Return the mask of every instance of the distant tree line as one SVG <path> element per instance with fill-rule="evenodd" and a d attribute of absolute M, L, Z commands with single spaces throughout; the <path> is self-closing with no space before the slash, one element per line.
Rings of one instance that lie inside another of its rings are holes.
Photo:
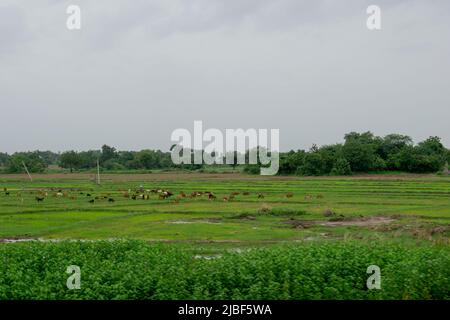
<path fill-rule="evenodd" d="M 30 172 L 34 172 L 36 173 L 43 172 L 47 169 L 49 165 L 56 164 L 59 160 L 60 155 L 56 153 L 49 151 L 35 151 L 31 152 L 18 152 L 11 155 L 6 154 L 8 153 L 0 153 L 0 170 L 11 173 L 17 173 L 24 172 L 24 163 Z"/>
<path fill-rule="evenodd" d="M 300 150 L 280 153 L 280 165 L 279 174 L 311 176 L 324 175 L 350 175 L 354 173 L 361 173 L 387 171 L 398 171 L 416 173 L 433 173 L 442 170 L 450 160 L 450 150 L 445 148 L 442 144 L 439 137 L 431 137 L 415 145 L 409 136 L 397 134 L 391 134 L 384 137 L 378 137 L 369 132 L 360 133 L 352 132 L 345 135 L 343 143 L 321 146 L 313 145 L 308 151 Z M 46 171 L 51 164 L 72 171 L 92 170 L 97 167 L 97 161 L 103 170 L 113 171 L 128 170 L 140 170 L 173 169 L 196 170 L 203 168 L 205 164 L 190 164 L 174 165 L 171 159 L 171 153 L 158 150 L 124 151 L 119 151 L 112 147 L 103 144 L 101 150 L 78 151 L 68 151 L 61 153 L 46 151 L 18 152 L 11 155 L 0 152 L 0 170 L 9 173 L 19 173 L 24 172 L 24 163 L 30 172 L 38 173 Z M 239 165 L 235 163 L 228 165 L 234 168 L 241 166 L 245 172 L 259 174 L 260 165 Z M 233 159 L 237 159 L 238 155 L 235 151 Z"/>
<path fill-rule="evenodd" d="M 409 136 L 397 134 L 392 134 L 382 137 L 375 136 L 370 132 L 360 133 L 352 132 L 345 135 L 343 144 L 326 145 L 321 147 L 314 145 L 309 151 L 299 150 L 280 154 L 280 174 L 294 174 L 307 176 L 324 175 L 349 175 L 353 173 L 363 173 L 381 171 L 399 171 L 415 173 L 430 173 L 437 172 L 443 169 L 447 162 L 450 162 L 450 151 L 443 146 L 439 137 L 431 137 L 415 145 Z"/>

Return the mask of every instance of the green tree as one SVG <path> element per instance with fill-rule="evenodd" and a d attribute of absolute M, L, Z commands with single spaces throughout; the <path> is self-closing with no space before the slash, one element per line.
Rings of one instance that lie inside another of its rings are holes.
<path fill-rule="evenodd" d="M 297 173 L 298 173 L 305 176 L 315 176 L 324 174 L 324 163 L 321 154 L 317 152 L 308 152 L 310 153 L 306 153 L 304 158 L 303 163 L 298 169 Z"/>
<path fill-rule="evenodd" d="M 292 150 L 287 153 L 281 153 L 280 156 L 280 164 L 279 173 L 282 174 L 295 174 L 300 166 L 303 164 L 304 159 L 306 152 L 302 150 L 295 151 Z"/>
<path fill-rule="evenodd" d="M 320 147 L 317 152 L 321 155 L 322 159 L 323 171 L 326 174 L 330 173 L 335 166 L 336 160 L 341 158 L 343 157 L 342 152 L 342 145 L 338 144 L 334 144 L 336 145 L 329 145 Z"/>
<path fill-rule="evenodd" d="M 60 155 L 51 151 L 41 151 L 37 150 L 36 153 L 46 164 L 47 166 L 53 164 L 58 164 L 59 159 Z"/>
<path fill-rule="evenodd" d="M 421 154 L 430 155 L 434 155 L 444 157 L 446 156 L 446 150 L 442 143 L 441 142 L 439 137 L 430 137 L 424 141 L 419 143 L 417 146 L 418 149 Z"/>
<path fill-rule="evenodd" d="M 149 169 L 153 169 L 160 168 L 159 157 L 157 152 L 153 150 L 143 150 L 139 152 L 138 151 L 137 158 L 139 164 L 140 164 L 141 168 Z"/>
<path fill-rule="evenodd" d="M 416 146 L 416 147 L 411 146 L 406 148 L 394 156 L 391 160 L 399 170 L 416 173 L 430 173 L 440 171 L 444 167 L 445 163 L 445 158 L 439 155 L 433 154 L 426 154 L 420 147 Z"/>
<path fill-rule="evenodd" d="M 29 172 L 34 173 L 40 173 L 46 171 L 47 165 L 43 159 L 39 156 L 37 152 L 26 152 L 24 153 L 16 153 L 11 156 L 7 164 L 7 171 L 11 173 L 21 173 L 25 171 L 23 164 L 25 163 Z"/>
<path fill-rule="evenodd" d="M 70 171 L 72 174 L 74 168 L 75 169 L 79 169 L 81 166 L 83 162 L 82 158 L 77 152 L 73 151 L 69 151 L 62 153 L 60 157 L 59 164 L 62 168 L 66 168 L 71 170 Z"/>
<path fill-rule="evenodd" d="M 6 153 L 1 153 L 0 151 L 0 167 L 3 167 L 7 165 L 9 159 L 9 155 Z"/>
<path fill-rule="evenodd" d="M 406 135 L 396 134 L 389 134 L 383 138 L 383 140 L 378 152 L 383 159 L 386 160 L 391 156 L 397 154 L 403 149 L 409 146 L 412 146 L 413 144 L 412 138 Z"/>
<path fill-rule="evenodd" d="M 103 145 L 102 147 L 100 159 L 100 163 L 104 164 L 103 163 L 111 159 L 113 159 L 117 157 L 116 149 L 107 145 Z"/>
<path fill-rule="evenodd" d="M 97 150 L 88 150 L 90 151 L 85 151 L 79 152 L 79 156 L 80 156 L 82 162 L 80 166 L 80 168 L 85 169 L 95 168 L 97 165 L 97 161 L 100 157 L 101 155 L 101 151 Z"/>
<path fill-rule="evenodd" d="M 373 145 L 369 144 L 365 144 L 358 141 L 350 141 L 345 143 L 342 150 L 345 157 L 349 163 L 352 171 L 357 172 L 366 172 L 372 170 L 374 162 L 375 156 L 375 152 Z"/>
<path fill-rule="evenodd" d="M 344 158 L 343 157 L 336 159 L 336 160 L 332 169 L 330 173 L 332 175 L 338 176 L 351 175 L 352 173 L 351 168 L 349 162 Z"/>

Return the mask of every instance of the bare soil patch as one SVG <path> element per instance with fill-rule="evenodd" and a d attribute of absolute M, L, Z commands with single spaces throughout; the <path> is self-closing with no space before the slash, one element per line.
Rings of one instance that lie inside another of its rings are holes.
<path fill-rule="evenodd" d="M 309 177 L 287 176 L 270 176 L 250 175 L 238 172 L 234 173 L 210 173 L 188 172 L 159 172 L 157 173 L 145 173 L 102 174 L 102 180 L 114 182 L 137 181 L 150 181 L 185 180 L 235 180 L 248 181 L 267 180 L 278 181 L 301 180 L 333 180 L 337 179 L 360 180 L 398 180 L 425 179 L 436 178 L 436 175 L 424 174 L 371 174 L 340 177 Z M 95 180 L 95 174 L 91 173 L 44 173 L 42 174 L 33 174 L 33 180 Z M 25 174 L 0 174 L 0 180 L 21 180 L 28 181 L 29 177 Z"/>
<path fill-rule="evenodd" d="M 392 222 L 396 220 L 391 217 L 369 217 L 371 218 L 366 218 L 354 220 L 342 221 L 329 221 L 318 223 L 318 225 L 327 226 L 357 226 L 362 227 L 378 225 L 383 224 L 387 224 Z"/>
<path fill-rule="evenodd" d="M 256 216 L 252 214 L 246 213 L 241 213 L 243 214 L 239 214 L 235 216 L 230 217 L 230 219 L 248 220 L 256 220 Z"/>
<path fill-rule="evenodd" d="M 315 221 L 299 220 L 291 218 L 290 220 L 284 221 L 290 225 L 294 228 L 300 228 L 298 229 L 306 228 L 317 225 L 322 226 L 336 227 L 337 226 L 350 226 L 367 227 L 388 224 L 396 220 L 392 217 L 369 217 L 363 218 L 354 219 L 339 221 Z"/>
<path fill-rule="evenodd" d="M 173 224 L 192 224 L 196 223 L 213 224 L 220 224 L 222 223 L 220 219 L 193 219 L 191 220 L 172 220 L 166 221 L 166 223 Z"/>

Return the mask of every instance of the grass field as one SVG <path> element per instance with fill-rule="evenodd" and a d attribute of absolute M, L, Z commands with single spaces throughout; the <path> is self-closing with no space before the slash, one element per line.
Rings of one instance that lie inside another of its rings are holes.
<path fill-rule="evenodd" d="M 219 175 L 186 174 L 180 177 L 175 174 L 149 175 L 114 175 L 105 177 L 101 186 L 95 185 L 83 175 L 54 175 L 38 177 L 31 183 L 17 177 L 0 176 L 0 190 L 6 187 L 10 194 L 0 193 L 0 238 L 89 239 L 129 238 L 147 240 L 185 241 L 272 242 L 297 240 L 383 238 L 397 239 L 402 238 L 447 242 L 449 238 L 450 216 L 450 180 L 446 177 L 396 177 L 327 178 L 317 179 L 242 177 L 236 180 L 236 175 Z M 217 200 L 210 200 L 204 195 L 192 198 L 182 198 L 178 196 L 181 191 L 188 195 L 198 191 L 211 191 L 217 196 Z M 145 191 L 153 189 L 169 190 L 175 195 L 162 201 L 157 194 Z M 125 198 L 124 194 L 143 188 L 135 194 L 149 194 L 149 200 Z M 232 201 L 222 201 L 233 192 L 239 192 Z M 35 197 L 41 195 L 46 199 L 37 203 Z M 96 201 L 95 197 L 108 197 Z M 59 190 L 63 195 L 57 196 Z"/>
<path fill-rule="evenodd" d="M 273 279 L 276 292 L 271 295 L 255 288 L 252 296 L 250 289 L 232 277 L 224 282 L 218 280 L 217 285 L 228 286 L 223 293 L 209 294 L 213 288 L 200 288 L 196 291 L 185 282 L 187 298 L 299 298 L 417 298 L 449 298 L 448 274 L 425 286 L 421 283 L 449 264 L 450 242 L 450 178 L 443 176 L 413 175 L 372 175 L 342 178 L 338 177 L 314 178 L 248 176 L 239 174 L 192 174 L 160 173 L 128 175 L 104 175 L 101 186 L 94 185 L 91 174 L 52 174 L 35 176 L 31 183 L 22 175 L 0 175 L 0 243 L 0 259 L 4 259 L 0 282 L 0 298 L 70 298 L 78 295 L 60 291 L 59 285 L 48 280 L 47 291 L 38 293 L 32 290 L 22 295 L 17 290 L 25 284 L 4 274 L 36 269 L 52 273 L 52 256 L 33 267 L 12 257 L 20 252 L 24 261 L 36 252 L 61 254 L 57 250 L 69 250 L 77 257 L 82 249 L 63 240 L 101 240 L 124 239 L 141 241 L 133 254 L 139 256 L 142 250 L 160 250 L 161 258 L 172 249 L 191 257 L 221 257 L 213 262 L 201 258 L 194 268 L 212 268 L 215 263 L 218 273 L 224 265 L 264 256 L 289 257 L 309 256 L 312 251 L 332 245 L 340 262 L 344 251 L 350 260 L 360 261 L 354 265 L 358 280 L 347 274 L 328 288 L 324 283 L 318 283 L 316 289 L 301 291 L 291 276 L 284 280 L 277 275 Z M 356 280 L 360 286 L 366 270 L 360 267 L 366 263 L 385 264 L 395 284 L 389 284 L 389 290 L 376 294 L 368 294 L 361 288 L 353 292 L 349 289 Z M 422 280 L 408 280 L 407 275 L 393 274 L 393 270 L 404 270 L 408 254 L 419 262 L 425 255 L 430 252 L 430 265 L 417 266 L 425 273 Z M 81 294 L 80 298 L 178 298 L 175 294 L 127 294 L 118 290 L 105 291 L 96 297 L 88 294 Z M 374 243 L 377 247 L 376 259 L 358 260 L 364 250 L 355 250 L 359 246 L 369 246 Z M 326 262 L 317 262 L 322 274 L 328 268 L 331 274 L 336 275 L 329 256 Z M 160 199 L 157 189 L 170 190 L 174 195 L 166 199 Z M 211 201 L 206 194 L 189 198 L 193 192 L 212 192 L 218 198 Z M 9 243 L 34 239 L 58 241 L 44 242 Z M 279 288 L 280 281 L 296 289 L 284 291 Z M 157 245 L 148 242 L 164 242 L 163 249 L 150 249 Z M 280 262 L 289 274 L 296 271 Z M 236 253 L 230 258 L 224 258 L 230 251 Z M 401 252 L 396 258 L 388 252 Z M 223 200 L 235 192 L 234 199 Z M 253 280 L 250 270 L 246 280 Z M 247 249 L 256 252 L 250 257 Z M 314 266 L 311 262 L 301 269 Z M 403 280 L 406 288 L 398 287 Z M 380 248 L 386 248 L 386 257 Z M 103 259 L 94 263 L 107 263 Z M 9 262 L 17 265 L 5 267 Z M 61 277 L 66 276 L 64 266 Z M 124 245 L 119 241 L 117 249 Z M 236 285 L 239 290 L 232 294 Z"/>

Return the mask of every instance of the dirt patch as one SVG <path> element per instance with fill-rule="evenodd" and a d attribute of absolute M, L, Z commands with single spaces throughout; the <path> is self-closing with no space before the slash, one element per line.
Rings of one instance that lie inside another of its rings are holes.
<path fill-rule="evenodd" d="M 266 180 L 266 176 L 250 175 L 242 173 L 219 173 L 177 172 L 160 172 L 156 173 L 127 173 L 121 174 L 113 173 L 109 174 L 109 173 L 102 174 L 102 181 L 115 182 L 120 182 L 137 181 L 141 182 L 162 181 L 193 180 L 209 180 L 213 181 L 234 180 L 248 180 L 252 181 L 257 180 Z M 76 180 L 91 181 L 95 179 L 95 174 L 91 173 L 42 173 L 40 174 L 33 174 L 33 179 L 36 180 L 48 181 L 61 180 Z M 28 181 L 29 177 L 25 174 L 0 174 L 0 180 L 11 180 Z M 284 180 L 284 177 L 275 177 L 275 180 Z M 287 177 L 288 181 L 293 178 Z"/>
<path fill-rule="evenodd" d="M 34 238 L 20 237 L 6 237 L 4 238 L 0 238 L 0 243 L 10 243 L 23 242 L 35 241 L 39 240 Z"/>
<path fill-rule="evenodd" d="M 292 218 L 284 222 L 290 225 L 294 228 L 299 229 L 304 229 L 312 226 L 316 223 L 313 221 L 309 221 L 299 220 Z"/>
<path fill-rule="evenodd" d="M 342 221 L 315 221 L 299 220 L 292 218 L 284 222 L 294 227 L 292 228 L 302 229 L 317 225 L 320 226 L 327 226 L 331 227 L 342 226 L 355 226 L 362 227 L 375 226 L 384 224 L 388 224 L 396 220 L 391 217 L 368 217 L 366 218 L 350 219 L 346 219 Z"/>
<path fill-rule="evenodd" d="M 221 222 L 217 219 L 210 219 L 206 220 L 202 219 L 203 220 L 192 220 L 186 221 L 182 220 L 170 221 L 166 221 L 166 223 L 173 224 L 192 224 L 196 223 L 211 224 L 221 224 Z"/>
<path fill-rule="evenodd" d="M 450 226 L 446 225 L 444 226 L 440 225 L 442 226 L 437 226 L 431 229 L 430 234 L 431 232 L 431 235 L 437 234 L 441 234 L 446 232 L 449 231 L 450 231 Z"/>
<path fill-rule="evenodd" d="M 322 222 L 318 223 L 318 225 L 325 226 L 357 226 L 361 227 L 372 226 L 383 224 L 388 224 L 396 220 L 390 217 L 371 217 L 369 218 L 359 219 L 355 220 L 339 221 L 330 221 Z"/>
<path fill-rule="evenodd" d="M 449 240 L 450 225 L 437 225 L 437 224 L 419 221 L 410 221 L 405 224 L 376 225 L 371 228 L 375 231 L 387 232 L 398 233 L 405 233 L 410 235 L 418 239 L 422 239 L 433 240 L 433 236 L 437 239 L 445 239 L 444 241 L 448 242 Z"/>
<path fill-rule="evenodd" d="M 190 221 L 168 221 L 165 223 L 176 224 L 191 224 L 194 222 Z"/>
<path fill-rule="evenodd" d="M 241 213 L 243 214 L 239 214 L 235 216 L 230 217 L 230 219 L 248 220 L 256 220 L 256 217 L 254 215 L 247 213 Z"/>
<path fill-rule="evenodd" d="M 228 180 L 250 181 L 271 180 L 280 181 L 313 180 L 333 180 L 337 177 L 306 177 L 284 176 L 270 176 L 250 175 L 242 173 L 215 173 L 183 172 L 157 172 L 155 173 L 136 173 L 110 174 L 106 173 L 102 175 L 102 180 L 114 182 L 137 181 L 160 181 L 183 180 L 215 180 L 219 181 Z M 383 174 L 379 175 L 375 174 L 366 174 L 364 175 L 358 175 L 347 177 L 339 177 L 339 179 L 348 180 L 401 180 L 420 179 L 424 181 L 432 181 L 432 179 L 436 179 L 436 175 L 426 174 Z M 33 174 L 34 180 L 81 180 L 90 181 L 95 179 L 95 173 L 44 173 L 42 174 Z M 29 177 L 25 174 L 0 174 L 0 180 L 21 180 L 28 181 Z"/>

